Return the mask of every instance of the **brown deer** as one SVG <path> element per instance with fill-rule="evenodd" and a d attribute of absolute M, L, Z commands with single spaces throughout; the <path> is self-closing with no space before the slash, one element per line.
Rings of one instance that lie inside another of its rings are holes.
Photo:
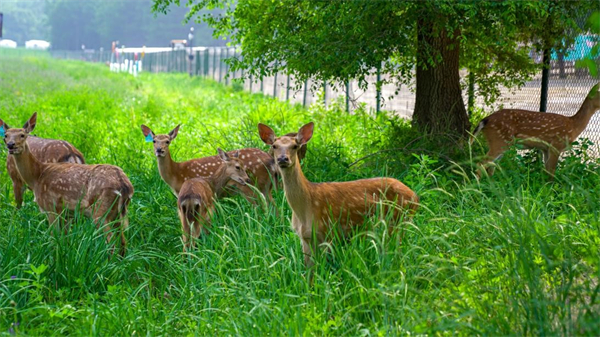
<path fill-rule="evenodd" d="M 41 138 L 30 135 L 27 139 L 28 146 L 33 155 L 40 161 L 48 163 L 65 162 L 84 164 L 85 162 L 82 153 L 67 141 Z M 6 166 L 13 185 L 13 190 L 17 208 L 21 208 L 23 201 L 23 195 L 27 186 L 17 171 L 15 160 L 12 156 L 7 156 Z M 10 128 L 7 124 L 6 129 Z"/>
<path fill-rule="evenodd" d="M 45 163 L 38 160 L 31 152 L 27 140 L 29 135 L 35 127 L 37 115 L 35 112 L 22 128 L 8 128 L 4 122 L 0 119 L 0 125 L 9 154 L 14 160 L 18 171 L 22 178 L 33 190 L 37 202 L 41 211 L 46 213 L 50 224 L 54 224 L 58 215 L 64 210 L 72 211 L 79 209 L 83 211 L 85 215 L 92 218 L 99 225 L 104 224 L 103 228 L 107 236 L 106 239 L 110 244 L 113 233 L 108 225 L 120 230 L 120 255 L 125 255 L 126 243 L 124 232 L 128 225 L 127 208 L 133 194 L 133 187 L 129 180 L 120 168 L 110 165 L 91 165 L 71 163 Z"/>
<path fill-rule="evenodd" d="M 181 187 L 178 197 L 178 211 L 182 226 L 183 233 L 182 238 L 184 245 L 184 252 L 195 246 L 195 241 L 204 230 L 210 225 L 211 217 L 214 212 L 214 200 L 223 194 L 224 188 L 228 182 L 232 180 L 237 182 L 242 185 L 250 183 L 250 179 L 247 174 L 244 164 L 239 158 L 239 151 L 236 151 L 230 156 L 218 148 L 218 157 L 222 161 L 212 175 L 202 178 L 194 178 L 186 180 Z"/>
<path fill-rule="evenodd" d="M 265 143 L 271 146 L 282 177 L 286 199 L 292 210 L 292 226 L 301 241 L 306 264 L 309 268 L 313 264 L 312 255 L 319 245 L 331 239 L 329 234 L 334 233 L 347 237 L 364 223 L 365 217 L 374 215 L 379 203 L 385 213 L 392 212 L 395 222 L 400 221 L 407 209 L 411 215 L 417 210 L 419 198 L 412 190 L 396 179 L 383 177 L 344 182 L 312 183 L 306 179 L 299 164 L 298 153 L 299 149 L 309 141 L 313 134 L 314 124 L 311 122 L 300 128 L 296 137 L 285 136 L 277 137 L 272 129 L 266 125 L 258 123 L 259 135 Z"/>
<path fill-rule="evenodd" d="M 569 117 L 553 113 L 547 113 L 516 109 L 502 109 L 483 119 L 476 128 L 471 143 L 478 133 L 482 132 L 489 146 L 489 150 L 484 160 L 480 163 L 481 169 L 486 169 L 488 174 L 493 176 L 494 166 L 487 167 L 490 162 L 498 160 L 515 140 L 529 149 L 534 148 L 542 151 L 546 170 L 553 179 L 560 154 L 581 134 L 588 124 L 591 118 L 600 108 L 600 83 L 594 86 L 575 115 Z M 480 172 L 476 175 L 480 177 Z"/>
<path fill-rule="evenodd" d="M 159 172 L 162 178 L 170 187 L 175 195 L 179 194 L 181 187 L 186 180 L 199 177 L 208 177 L 214 174 L 217 170 L 223 161 L 217 156 L 213 156 L 194 159 L 182 162 L 175 162 L 170 155 L 169 147 L 171 143 L 177 136 L 180 124 L 167 134 L 155 134 L 151 129 L 142 124 L 141 128 L 147 142 L 153 142 L 155 154 L 157 158 Z M 239 157 L 246 168 L 253 184 L 269 201 L 273 201 L 271 193 L 274 179 L 276 179 L 277 173 L 273 158 L 267 153 L 259 149 L 251 148 L 239 149 Z M 247 186 L 242 185 L 237 182 L 230 181 L 227 186 L 228 194 L 234 189 L 241 193 L 248 200 L 253 201 L 256 196 L 253 190 Z M 231 156 L 232 152 L 227 153 Z"/>

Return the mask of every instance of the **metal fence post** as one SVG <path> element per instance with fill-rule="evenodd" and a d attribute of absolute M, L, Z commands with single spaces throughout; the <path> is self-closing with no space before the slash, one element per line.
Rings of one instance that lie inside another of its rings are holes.
<path fill-rule="evenodd" d="M 381 91 L 380 87 L 381 77 L 381 67 L 380 65 L 377 69 L 377 73 L 376 92 L 376 113 L 378 113 L 380 112 L 381 104 Z"/>
<path fill-rule="evenodd" d="M 222 76 L 223 60 L 223 48 L 220 49 L 219 60 L 219 81 L 221 84 L 222 80 Z"/>
<path fill-rule="evenodd" d="M 278 68 L 278 64 L 276 61 L 275 66 L 274 82 L 273 87 L 273 96 L 274 98 L 277 97 L 277 82 Z"/>
<path fill-rule="evenodd" d="M 346 112 L 349 113 L 350 111 L 349 105 L 350 99 L 349 101 L 350 86 L 350 82 L 348 79 L 345 84 L 345 91 L 346 95 L 345 99 L 346 103 Z"/>
<path fill-rule="evenodd" d="M 251 73 L 249 79 L 250 80 L 249 87 L 250 94 L 251 93 L 253 93 L 253 77 Z"/>
<path fill-rule="evenodd" d="M 290 85 L 290 76 L 288 73 L 287 77 L 286 88 L 286 101 L 289 101 Z"/>
<path fill-rule="evenodd" d="M 324 101 L 324 105 L 326 108 L 327 104 L 327 83 L 325 80 L 323 83 L 324 97 L 323 95 Z"/>
<path fill-rule="evenodd" d="M 550 49 L 544 49 L 543 56 L 543 66 L 541 84 L 540 108 L 540 112 L 546 112 L 547 108 L 548 87 L 549 81 L 550 55 Z"/>
<path fill-rule="evenodd" d="M 308 79 L 306 79 L 304 85 L 303 101 L 303 105 L 305 108 L 307 104 L 308 84 Z"/>
<path fill-rule="evenodd" d="M 213 66 L 212 64 L 213 70 L 213 75 L 212 77 L 215 81 L 217 78 L 216 79 L 217 59 L 217 51 L 216 47 L 214 48 L 213 49 Z"/>
<path fill-rule="evenodd" d="M 226 62 L 229 56 L 229 48 L 225 48 L 225 59 L 224 63 L 225 71 L 225 84 L 228 85 L 229 83 L 229 66 Z"/>
<path fill-rule="evenodd" d="M 200 59 L 200 51 L 198 50 L 195 55 L 195 74 L 197 77 L 200 73 L 200 68 L 201 64 Z"/>

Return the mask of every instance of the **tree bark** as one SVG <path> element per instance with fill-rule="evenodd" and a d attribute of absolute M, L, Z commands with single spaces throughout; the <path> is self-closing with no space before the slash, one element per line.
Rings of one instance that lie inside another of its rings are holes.
<path fill-rule="evenodd" d="M 451 38 L 441 22 L 436 28 L 435 23 L 418 20 L 418 35 L 416 81 L 416 99 L 413 117 L 413 124 L 420 131 L 424 133 L 451 134 L 458 136 L 466 136 L 470 126 L 464 103 L 460 86 L 459 64 L 460 42 L 455 33 Z M 428 59 L 440 56 L 441 60 L 431 64 Z"/>

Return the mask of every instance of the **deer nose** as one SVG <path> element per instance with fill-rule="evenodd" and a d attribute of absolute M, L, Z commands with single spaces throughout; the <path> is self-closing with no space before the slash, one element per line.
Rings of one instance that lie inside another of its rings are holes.
<path fill-rule="evenodd" d="M 7 143 L 7 148 L 9 149 L 13 149 L 15 148 L 15 144 L 14 142 L 11 142 Z"/>
<path fill-rule="evenodd" d="M 251 183 L 251 179 L 250 178 L 246 178 L 248 179 L 245 179 L 246 183 L 250 184 Z"/>
<path fill-rule="evenodd" d="M 277 158 L 278 163 L 289 163 L 289 158 L 286 156 L 281 156 Z"/>

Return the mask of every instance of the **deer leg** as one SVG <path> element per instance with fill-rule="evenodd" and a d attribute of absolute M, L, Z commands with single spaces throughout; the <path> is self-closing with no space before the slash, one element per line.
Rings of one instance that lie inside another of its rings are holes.
<path fill-rule="evenodd" d="M 477 178 L 479 179 L 483 170 L 485 170 L 488 176 L 492 176 L 494 174 L 495 166 L 490 164 L 500 159 L 505 151 L 501 148 L 496 148 L 490 147 L 490 149 L 486 155 L 486 158 L 479 163 L 479 169 L 477 172 Z"/>
<path fill-rule="evenodd" d="M 184 209 L 179 209 L 179 213 L 180 219 L 182 226 L 182 234 L 183 252 L 189 251 L 190 227 L 190 225 L 187 220 L 186 213 Z"/>
<path fill-rule="evenodd" d="M 550 176 L 550 180 L 554 180 L 554 175 L 557 165 L 559 157 L 559 153 L 555 151 L 550 150 L 549 152 L 548 150 L 548 156 L 545 162 L 545 166 L 546 170 Z"/>
<path fill-rule="evenodd" d="M 21 179 L 20 177 L 15 178 L 17 179 L 13 179 L 13 188 L 16 204 L 16 206 L 18 209 L 22 207 L 23 201 L 23 196 L 26 188 L 25 184 Z"/>

